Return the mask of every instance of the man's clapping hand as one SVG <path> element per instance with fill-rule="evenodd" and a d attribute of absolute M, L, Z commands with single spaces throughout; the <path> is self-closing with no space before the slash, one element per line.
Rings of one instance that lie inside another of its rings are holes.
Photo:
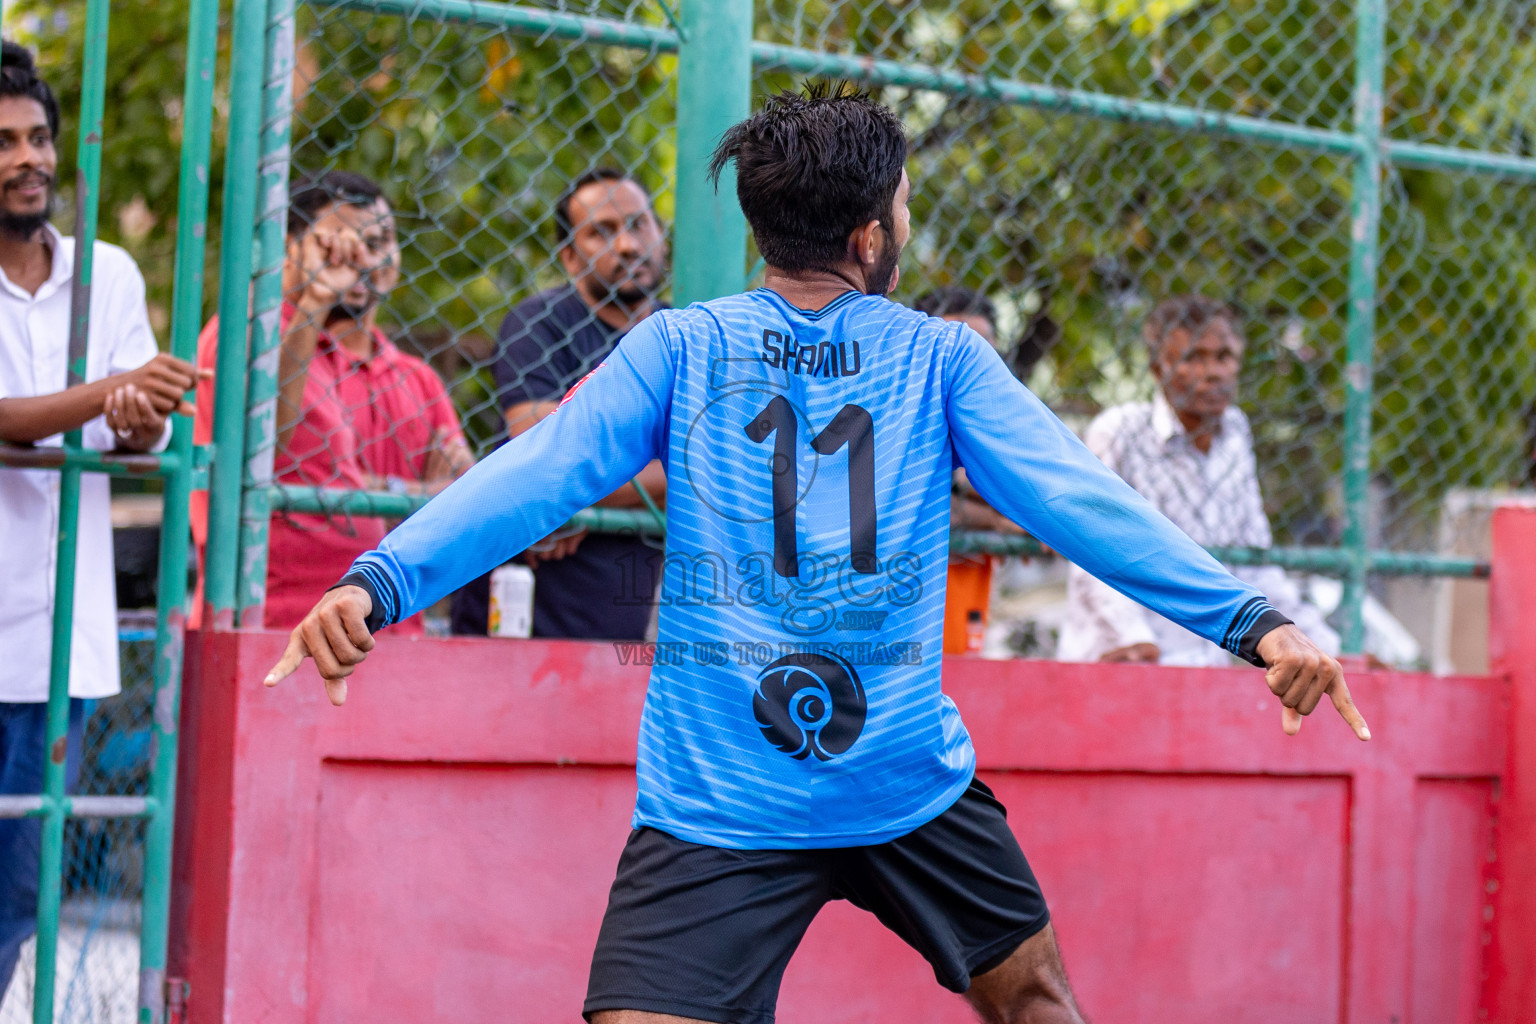
<path fill-rule="evenodd" d="M 174 412 L 189 416 L 194 414 L 194 407 L 185 396 L 200 380 L 212 379 L 212 370 L 198 370 L 193 364 L 161 352 L 142 366 L 107 379 L 104 383 L 110 387 L 103 402 L 102 413 L 108 426 L 116 435 L 121 448 L 134 451 L 149 451 L 163 434 L 166 419 Z"/>
<path fill-rule="evenodd" d="M 132 451 L 149 451 L 162 435 L 167 415 L 157 410 L 146 392 L 131 384 L 123 384 L 113 389 L 106 398 L 103 412 L 106 423 L 115 433 L 120 447 Z"/>

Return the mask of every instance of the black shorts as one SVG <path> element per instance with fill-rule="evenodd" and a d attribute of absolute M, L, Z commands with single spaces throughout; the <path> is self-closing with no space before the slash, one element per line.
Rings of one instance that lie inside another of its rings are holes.
<path fill-rule="evenodd" d="M 1006 821 L 1006 811 L 986 785 L 975 779 L 952 807 L 911 834 L 876 846 L 810 850 L 735 850 L 692 844 L 647 827 L 633 832 L 622 855 L 594 955 L 584 1014 L 623 1009 L 676 1015 L 724 1024 L 772 1024 L 782 974 L 812 920 L 829 899 L 846 899 L 875 916 L 929 961 L 940 984 L 957 993 L 968 990 L 972 977 L 999 965 L 1023 942 L 1045 927 L 1050 917 L 1035 877 Z"/>

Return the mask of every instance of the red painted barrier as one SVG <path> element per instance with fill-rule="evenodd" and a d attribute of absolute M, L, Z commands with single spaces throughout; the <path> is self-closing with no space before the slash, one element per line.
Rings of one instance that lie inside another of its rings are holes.
<path fill-rule="evenodd" d="M 1330 711 L 1314 716 L 1294 740 L 1280 734 L 1278 709 L 1257 672 L 948 661 L 945 684 L 971 727 L 985 779 L 997 790 L 1050 899 L 1070 975 L 1091 1017 L 1114 1022 L 1451 1022 L 1536 1020 L 1536 718 L 1536 644 L 1524 623 L 1536 607 L 1536 577 L 1522 570 L 1536 551 L 1536 513 L 1499 513 L 1493 615 L 1501 674 L 1484 680 L 1357 672 L 1350 682 L 1377 738 L 1361 745 Z M 259 685 L 283 645 L 277 634 L 206 633 L 189 644 L 173 971 L 190 979 L 192 1022 L 577 1022 L 590 953 L 632 806 L 635 739 L 646 670 L 621 666 L 608 646 L 569 642 L 387 639 L 354 683 L 345 709 L 331 709 L 311 668 L 276 692 Z M 938 987 L 925 963 L 860 910 L 834 903 L 816 922 L 786 974 L 779 1019 L 788 1022 L 968 1022 L 964 1003 Z"/>
<path fill-rule="evenodd" d="M 1536 1021 L 1536 570 L 1536 511 L 1508 508 L 1496 511 L 1492 522 L 1496 557 L 1490 591 L 1490 663 L 1494 672 L 1510 680 L 1506 713 L 1508 763 L 1501 785 L 1496 859 L 1488 883 L 1494 907 L 1484 1003 L 1489 1019 L 1501 1021 Z"/>

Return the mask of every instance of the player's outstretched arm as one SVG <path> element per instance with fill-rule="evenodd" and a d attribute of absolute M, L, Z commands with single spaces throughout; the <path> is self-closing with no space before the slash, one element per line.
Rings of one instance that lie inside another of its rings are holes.
<path fill-rule="evenodd" d="M 347 691 L 346 680 L 374 647 L 375 642 L 366 624 L 372 608 L 372 599 L 365 589 L 354 586 L 342 586 L 329 591 L 292 632 L 285 652 L 263 681 L 267 687 L 274 686 L 296 671 L 305 657 L 313 657 L 332 704 L 338 706 L 345 702 Z"/>
<path fill-rule="evenodd" d="M 966 328 L 958 331 L 947 369 L 947 413 L 955 450 L 983 498 L 1044 542 L 1114 589 L 1266 671 L 1268 686 L 1282 698 L 1285 730 L 1294 735 L 1301 719 L 1326 693 L 1362 740 L 1370 734 L 1350 699 L 1339 664 L 1290 623 L 1258 590 L 1236 578 L 1101 462 L 1009 372 L 991 346 Z"/>
<path fill-rule="evenodd" d="M 373 647 L 372 633 L 411 615 L 517 554 L 568 521 L 576 512 L 617 489 L 662 453 L 674 369 L 661 315 L 632 329 L 608 359 L 567 395 L 558 410 L 484 459 L 386 537 L 379 547 L 360 556 L 338 586 L 328 592 L 292 633 L 287 651 L 265 680 L 269 687 L 293 672 L 307 655 L 314 658 L 334 705 L 345 701 L 347 678 Z"/>
<path fill-rule="evenodd" d="M 1300 730 L 1302 716 L 1311 714 L 1325 694 L 1360 740 L 1367 741 L 1372 737 L 1367 724 L 1353 702 L 1345 682 L 1342 667 L 1294 625 L 1282 625 L 1266 633 L 1258 642 L 1257 649 L 1266 666 L 1266 683 L 1282 703 L 1282 726 L 1287 735 L 1294 735 Z"/>

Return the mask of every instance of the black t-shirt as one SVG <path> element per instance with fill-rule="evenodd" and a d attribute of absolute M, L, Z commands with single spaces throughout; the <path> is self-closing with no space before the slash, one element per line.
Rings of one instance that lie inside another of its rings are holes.
<path fill-rule="evenodd" d="M 650 545 L 634 537 L 588 534 L 571 556 L 535 568 L 533 636 L 596 639 L 643 639 L 649 620 L 661 554 L 659 541 Z M 517 403 L 558 400 L 587 373 L 603 362 L 625 333 L 600 321 L 571 285 L 536 294 L 512 309 L 501 325 L 494 371 L 502 411 Z M 452 628 L 455 634 L 485 635 L 487 626 L 488 580 L 487 576 L 462 590 L 453 603 Z"/>
<path fill-rule="evenodd" d="M 511 310 L 499 329 L 497 354 L 493 369 L 502 411 L 517 403 L 557 400 L 578 380 L 602 362 L 618 343 L 624 333 L 599 319 L 572 285 L 535 294 Z"/>

